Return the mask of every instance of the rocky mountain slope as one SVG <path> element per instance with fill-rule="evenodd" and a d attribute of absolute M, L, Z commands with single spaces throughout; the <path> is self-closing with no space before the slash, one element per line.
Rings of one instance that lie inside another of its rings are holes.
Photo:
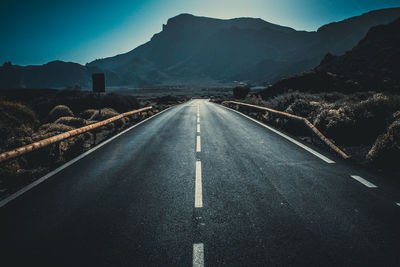
<path fill-rule="evenodd" d="M 297 74 L 317 66 L 327 53 L 341 55 L 355 46 L 365 35 L 371 27 L 391 22 L 400 16 L 400 7 L 373 11 L 359 16 L 325 25 L 314 32 L 299 31 L 253 18 L 241 18 L 225 20 L 194 16 L 189 14 L 182 14 L 168 20 L 162 31 L 154 35 L 151 40 L 127 53 L 108 58 L 95 60 L 83 66 L 78 64 L 56 61 L 40 66 L 0 66 L 0 88 L 30 87 L 50 87 L 55 88 L 78 84 L 85 88 L 90 88 L 91 72 L 106 72 L 107 86 L 129 86 L 186 85 L 202 85 L 231 83 L 236 80 L 258 83 L 264 82 L 273 83 L 283 77 Z"/>

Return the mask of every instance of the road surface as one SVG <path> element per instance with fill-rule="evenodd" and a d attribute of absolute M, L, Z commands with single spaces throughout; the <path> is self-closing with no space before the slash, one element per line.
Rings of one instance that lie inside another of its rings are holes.
<path fill-rule="evenodd" d="M 396 203 L 400 198 L 400 191 L 388 180 L 384 180 L 309 145 L 305 147 L 291 139 L 270 130 L 236 112 L 204 100 L 194 100 L 172 108 L 132 129 L 99 148 L 12 201 L 0 208 L 0 266 L 293 266 L 400 266 L 400 208 Z"/>

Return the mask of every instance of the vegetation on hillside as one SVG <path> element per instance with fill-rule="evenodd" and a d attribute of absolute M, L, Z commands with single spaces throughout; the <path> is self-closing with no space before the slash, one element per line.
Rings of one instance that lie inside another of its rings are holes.
<path fill-rule="evenodd" d="M 350 94 L 345 94 L 337 92 L 325 93 L 304 93 L 295 91 L 282 94 L 264 100 L 259 96 L 253 95 L 247 98 L 246 102 L 264 106 L 307 118 L 312 123 L 325 135 L 332 140 L 358 161 L 366 163 L 367 162 L 374 164 L 380 167 L 393 169 L 398 168 L 398 158 L 400 158 L 400 126 L 400 96 L 387 93 L 365 92 L 361 92 Z M 289 122 L 280 119 L 276 119 L 273 123 L 280 127 L 288 129 L 290 127 Z"/>
<path fill-rule="evenodd" d="M 91 131 L 29 153 L 23 156 L 4 162 L 0 163 L 0 197 L 13 191 L 25 184 L 36 179 L 60 165 L 82 153 L 102 141 L 132 124 L 170 105 L 176 104 L 184 99 L 169 97 L 150 99 L 141 104 L 135 97 L 115 94 L 107 94 L 99 97 L 87 92 L 83 92 L 75 90 L 65 90 L 61 91 L 53 90 L 17 90 L 13 91 L 3 91 L 0 98 L 0 153 L 8 151 L 71 130 L 113 117 L 121 113 L 149 105 L 153 106 L 154 110 L 121 119 L 99 128 Z"/>

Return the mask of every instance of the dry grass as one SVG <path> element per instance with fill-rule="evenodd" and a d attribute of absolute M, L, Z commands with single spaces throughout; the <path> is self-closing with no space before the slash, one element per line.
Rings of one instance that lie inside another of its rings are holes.
<path fill-rule="evenodd" d="M 109 108 L 102 108 L 100 114 L 98 112 L 93 115 L 95 116 L 90 117 L 90 120 L 94 120 L 99 121 L 111 118 L 115 116 L 119 115 L 119 113 L 113 109 Z"/>
<path fill-rule="evenodd" d="M 364 162 L 366 158 L 373 163 L 386 162 L 386 166 L 392 165 L 388 160 L 391 156 L 384 155 L 397 155 L 399 141 L 397 141 L 398 122 L 400 119 L 400 96 L 388 94 L 371 92 L 361 92 L 347 95 L 342 93 L 335 92 L 327 93 L 311 93 L 289 92 L 269 98 L 265 100 L 258 96 L 254 95 L 247 98 L 246 102 L 268 107 L 307 118 L 311 122 L 325 135 L 343 148 L 351 147 L 352 156 Z M 294 127 L 284 120 L 278 119 L 274 119 L 268 122 L 270 122 L 286 130 Z M 373 147 L 370 151 L 364 147 Z M 357 147 L 361 149 L 354 149 Z"/>
<path fill-rule="evenodd" d="M 81 118 L 88 120 L 93 120 L 94 116 L 96 116 L 97 113 L 98 115 L 98 109 L 86 109 L 88 110 L 84 110 L 80 115 Z"/>
<path fill-rule="evenodd" d="M 53 123 L 57 124 L 61 124 L 73 127 L 75 128 L 79 128 L 87 125 L 87 121 L 84 119 L 76 117 L 60 117 Z"/>
<path fill-rule="evenodd" d="M 49 112 L 48 117 L 48 121 L 53 122 L 61 117 L 73 117 L 74 115 L 70 108 L 68 106 L 64 105 L 59 105 L 57 106 L 56 106 Z"/>
<path fill-rule="evenodd" d="M 400 119 L 393 122 L 388 128 L 386 133 L 379 136 L 370 150 L 367 155 L 367 159 L 371 161 L 377 165 L 381 167 L 386 167 L 394 169 L 399 167 L 398 165 L 400 157 Z"/>
<path fill-rule="evenodd" d="M 12 148 L 26 144 L 24 139 L 32 135 L 35 129 L 39 124 L 35 114 L 31 109 L 26 106 L 19 103 L 15 103 L 7 101 L 0 100 L 0 151 L 6 151 Z"/>
<path fill-rule="evenodd" d="M 14 97 L 25 101 L 26 105 L 14 101 L 6 100 L 0 97 L 0 152 L 8 151 L 58 134 L 119 115 L 119 112 L 124 112 L 138 108 L 138 103 L 135 97 L 109 94 L 99 99 L 95 98 L 89 94 L 77 92 L 56 92 L 55 96 L 53 91 L 36 94 L 30 91 L 16 92 L 10 90 L 8 98 Z M 97 144 L 125 128 L 131 123 L 137 122 L 154 113 L 148 112 L 121 119 L 92 131 L 37 150 L 15 159 L 0 163 L 0 198 L 5 195 L 34 180 L 90 148 L 93 144 Z M 151 102 L 157 111 L 163 109 L 164 105 L 158 105 L 156 99 Z M 165 98 L 162 102 L 173 102 L 178 103 L 176 98 Z M 99 115 L 98 107 L 110 104 L 108 109 L 103 107 Z"/>

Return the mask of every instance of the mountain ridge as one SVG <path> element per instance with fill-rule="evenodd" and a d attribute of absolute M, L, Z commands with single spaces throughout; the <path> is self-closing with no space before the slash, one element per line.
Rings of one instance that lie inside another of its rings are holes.
<path fill-rule="evenodd" d="M 120 86 L 137 87 L 171 85 L 189 85 L 207 83 L 223 84 L 238 80 L 244 80 L 257 84 L 265 82 L 272 83 L 288 75 L 293 75 L 313 68 L 318 65 L 327 53 L 340 55 L 353 48 L 356 43 L 364 37 L 367 31 L 373 26 L 390 22 L 400 16 L 400 8 L 388 8 L 369 12 L 355 17 L 321 26 L 317 31 L 309 32 L 296 30 L 292 28 L 267 22 L 258 18 L 219 19 L 204 17 L 200 17 L 184 13 L 169 19 L 163 27 L 161 32 L 154 34 L 150 41 L 137 47 L 129 52 L 110 57 L 95 60 L 84 65 L 74 65 L 74 71 L 69 69 L 71 76 L 68 85 L 78 84 L 85 88 L 90 88 L 90 73 L 102 71 L 106 73 L 107 86 Z M 23 78 L 25 88 L 40 85 L 44 87 L 54 86 L 54 82 L 48 82 L 53 78 L 46 77 L 47 64 L 40 66 L 35 66 L 8 68 L 0 67 L 0 87 L 20 86 Z M 31 85 L 25 78 L 31 72 L 41 67 L 40 75 L 45 78 L 41 85 L 35 78 Z M 62 73 L 52 75 L 63 77 Z M 345 27 L 350 23 L 353 27 Z M 7 76 L 14 77 L 10 80 Z"/>
<path fill-rule="evenodd" d="M 394 21 L 388 24 L 378 25 L 371 28 L 363 39 L 352 49 L 346 52 L 344 55 L 338 56 L 327 54 L 317 67 L 312 70 L 293 77 L 284 78 L 260 93 L 264 99 L 289 91 L 314 92 L 326 92 L 333 91 L 347 93 L 352 93 L 362 91 L 377 91 L 395 93 L 400 93 L 400 59 L 400 17 Z"/>

